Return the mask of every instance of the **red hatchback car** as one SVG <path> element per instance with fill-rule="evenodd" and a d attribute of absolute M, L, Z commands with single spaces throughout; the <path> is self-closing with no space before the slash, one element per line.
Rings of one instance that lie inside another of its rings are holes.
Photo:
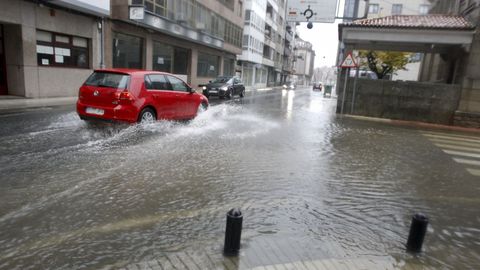
<path fill-rule="evenodd" d="M 152 71 L 121 69 L 106 69 L 104 70 L 95 70 L 80 88 L 77 105 L 77 112 L 82 120 L 98 119 L 131 122 L 150 122 L 158 119 L 177 120 L 194 118 L 199 112 L 208 108 L 208 99 L 203 95 L 195 92 L 187 83 L 171 74 L 167 73 Z"/>

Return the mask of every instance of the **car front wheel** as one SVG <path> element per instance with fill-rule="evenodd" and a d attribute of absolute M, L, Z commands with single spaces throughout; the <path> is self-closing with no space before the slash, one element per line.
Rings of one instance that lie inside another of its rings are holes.
<path fill-rule="evenodd" d="M 156 120 L 156 116 L 154 111 L 150 108 L 144 108 L 139 115 L 138 120 L 139 123 L 152 123 Z"/>
<path fill-rule="evenodd" d="M 229 99 L 233 98 L 233 89 L 229 89 L 231 90 L 228 90 L 226 94 L 226 98 Z"/>
<path fill-rule="evenodd" d="M 206 111 L 208 109 L 208 105 L 206 103 L 202 102 L 198 107 L 197 110 L 197 114 L 196 114 L 197 116 L 202 113 Z"/>
<path fill-rule="evenodd" d="M 239 96 L 242 98 L 245 96 L 245 89 L 244 89 L 240 92 Z"/>

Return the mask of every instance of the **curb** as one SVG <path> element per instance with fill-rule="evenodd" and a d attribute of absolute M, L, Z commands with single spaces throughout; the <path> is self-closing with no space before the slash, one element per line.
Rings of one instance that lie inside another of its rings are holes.
<path fill-rule="evenodd" d="M 6 111 L 24 109 L 36 108 L 56 106 L 72 105 L 76 103 L 77 97 L 76 96 L 72 97 L 47 98 L 32 99 L 30 98 L 6 99 L 0 99 L 0 111 Z"/>
<path fill-rule="evenodd" d="M 437 129 L 453 131 L 457 131 L 475 133 L 480 134 L 480 128 L 472 128 L 456 126 L 443 125 L 423 122 L 413 121 L 401 120 L 389 119 L 370 117 L 346 114 L 342 116 L 344 117 L 366 121 L 390 124 L 398 126 L 406 126 L 420 128 Z"/>

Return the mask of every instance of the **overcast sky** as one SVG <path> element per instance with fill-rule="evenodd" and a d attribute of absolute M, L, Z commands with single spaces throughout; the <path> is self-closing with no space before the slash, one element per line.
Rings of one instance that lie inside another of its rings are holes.
<path fill-rule="evenodd" d="M 338 45 L 338 25 L 342 20 L 336 20 L 336 22 L 331 24 L 321 23 L 314 23 L 312 29 L 307 29 L 307 23 L 301 23 L 301 25 L 297 26 L 297 31 L 300 37 L 304 40 L 312 43 L 314 49 L 316 54 L 315 62 L 314 67 L 331 66 L 336 65 L 336 60 Z M 343 9 L 344 1 L 340 0 L 340 10 L 336 12 L 340 17 L 343 13 Z M 333 0 L 326 0 L 329 1 L 335 1 Z"/>

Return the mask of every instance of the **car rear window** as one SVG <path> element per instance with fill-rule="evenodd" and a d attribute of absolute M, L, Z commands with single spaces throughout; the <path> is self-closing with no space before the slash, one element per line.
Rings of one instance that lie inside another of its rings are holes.
<path fill-rule="evenodd" d="M 128 83 L 130 75 L 116 73 L 102 72 L 95 72 L 86 80 L 85 85 L 102 87 L 117 88 L 123 89 L 127 88 Z"/>

